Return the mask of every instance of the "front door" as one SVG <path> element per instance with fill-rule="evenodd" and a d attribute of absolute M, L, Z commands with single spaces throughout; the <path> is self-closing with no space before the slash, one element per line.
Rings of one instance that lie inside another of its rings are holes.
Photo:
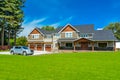
<path fill-rule="evenodd" d="M 81 50 L 87 50 L 88 48 L 88 42 L 81 42 Z"/>

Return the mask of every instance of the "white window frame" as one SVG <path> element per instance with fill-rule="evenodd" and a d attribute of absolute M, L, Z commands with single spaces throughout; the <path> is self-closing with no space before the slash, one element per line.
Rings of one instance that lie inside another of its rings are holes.
<path fill-rule="evenodd" d="M 72 38 L 73 36 L 73 32 L 65 32 L 65 38 Z"/>
<path fill-rule="evenodd" d="M 46 39 L 52 39 L 52 35 L 46 35 Z M 48 38 L 48 36 L 49 36 L 49 37 Z"/>
<path fill-rule="evenodd" d="M 55 38 L 60 38 L 60 34 L 59 33 L 55 33 Z"/>
<path fill-rule="evenodd" d="M 41 34 L 32 34 L 32 39 L 39 39 L 40 35 Z"/>

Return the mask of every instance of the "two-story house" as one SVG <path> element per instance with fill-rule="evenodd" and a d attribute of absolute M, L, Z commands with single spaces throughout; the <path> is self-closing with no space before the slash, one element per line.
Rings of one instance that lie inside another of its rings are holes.
<path fill-rule="evenodd" d="M 94 25 L 90 24 L 91 25 L 83 25 L 73 26 L 70 24 L 68 24 L 62 27 L 58 27 L 55 31 L 46 31 L 39 28 L 37 28 L 33 29 L 31 33 L 28 36 L 28 45 L 31 49 L 43 51 L 47 51 L 62 50 L 92 50 L 92 51 L 97 50 L 115 50 L 115 43 L 117 39 L 114 36 L 114 35 L 111 30 L 94 30 Z"/>

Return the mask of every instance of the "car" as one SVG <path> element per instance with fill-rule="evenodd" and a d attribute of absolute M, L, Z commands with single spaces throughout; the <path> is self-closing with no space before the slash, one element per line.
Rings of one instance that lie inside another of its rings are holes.
<path fill-rule="evenodd" d="M 26 56 L 27 55 L 33 55 L 34 53 L 35 52 L 28 47 L 24 46 L 13 46 L 10 50 L 10 52 L 12 55 L 17 54 L 21 54 Z"/>

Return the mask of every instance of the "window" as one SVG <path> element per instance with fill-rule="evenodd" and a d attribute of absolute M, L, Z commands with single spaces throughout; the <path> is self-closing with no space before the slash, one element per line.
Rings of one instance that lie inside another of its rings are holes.
<path fill-rule="evenodd" d="M 72 43 L 66 43 L 66 47 L 72 48 L 70 47 L 72 47 Z"/>
<path fill-rule="evenodd" d="M 82 34 L 84 33 L 80 34 L 80 37 L 84 37 L 82 38 L 87 37 L 88 37 L 88 34 Z"/>
<path fill-rule="evenodd" d="M 32 34 L 32 38 L 34 39 L 38 39 L 39 38 L 39 34 Z"/>
<path fill-rule="evenodd" d="M 65 35 L 66 38 L 72 38 L 72 32 L 66 32 Z"/>
<path fill-rule="evenodd" d="M 98 47 L 102 48 L 106 48 L 107 47 L 107 43 L 98 43 Z"/>
<path fill-rule="evenodd" d="M 92 34 L 88 33 L 81 33 L 80 36 L 81 37 L 83 38 L 92 37 Z"/>
<path fill-rule="evenodd" d="M 46 35 L 46 39 L 47 38 L 49 39 L 53 37 L 50 35 Z"/>
<path fill-rule="evenodd" d="M 55 34 L 55 38 L 59 38 L 60 36 L 60 34 L 56 33 Z"/>

